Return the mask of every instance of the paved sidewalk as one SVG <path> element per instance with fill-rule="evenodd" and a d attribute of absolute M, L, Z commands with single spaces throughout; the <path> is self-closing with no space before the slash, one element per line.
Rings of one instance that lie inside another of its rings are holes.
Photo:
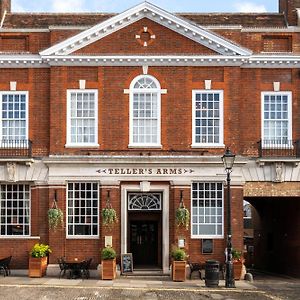
<path fill-rule="evenodd" d="M 127 276 L 123 276 L 112 281 L 110 280 L 100 280 L 99 278 L 81 279 L 68 279 L 48 276 L 41 278 L 31 278 L 24 276 L 10 276 L 4 277 L 0 276 L 0 286 L 32 286 L 37 285 L 41 286 L 64 287 L 88 287 L 133 288 L 160 289 L 158 288 L 169 289 L 198 289 L 209 290 L 213 288 L 206 288 L 204 280 L 197 279 L 187 280 L 184 282 L 174 282 L 167 276 L 159 276 L 155 277 L 149 276 L 139 277 Z M 254 290 L 257 288 L 252 284 L 245 281 L 236 281 L 236 290 Z M 219 289 L 225 289 L 225 280 L 220 280 L 218 288 L 214 288 L 214 290 Z"/>

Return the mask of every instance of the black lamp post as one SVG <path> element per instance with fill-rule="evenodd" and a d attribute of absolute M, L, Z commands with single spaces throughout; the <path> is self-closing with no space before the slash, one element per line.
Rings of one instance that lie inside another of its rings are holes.
<path fill-rule="evenodd" d="M 226 266 L 226 270 L 225 287 L 228 288 L 235 288 L 235 284 L 233 271 L 232 250 L 232 241 L 231 218 L 231 199 L 230 182 L 231 180 L 230 175 L 232 171 L 233 163 L 234 165 L 235 156 L 230 150 L 228 147 L 227 148 L 224 155 L 222 156 L 222 160 L 224 164 L 225 170 L 227 174 L 227 247 Z"/>

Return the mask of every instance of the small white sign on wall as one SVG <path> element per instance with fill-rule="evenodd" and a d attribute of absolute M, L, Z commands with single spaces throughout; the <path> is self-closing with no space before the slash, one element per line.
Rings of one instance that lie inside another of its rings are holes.
<path fill-rule="evenodd" d="M 105 247 L 112 247 L 112 236 L 105 236 Z"/>

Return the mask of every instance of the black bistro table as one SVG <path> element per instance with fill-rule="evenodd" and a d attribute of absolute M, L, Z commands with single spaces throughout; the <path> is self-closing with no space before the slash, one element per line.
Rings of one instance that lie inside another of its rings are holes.
<path fill-rule="evenodd" d="M 70 274 L 69 279 L 83 278 L 82 277 L 82 272 L 84 268 L 85 262 L 86 261 L 82 261 L 75 259 L 71 260 L 66 260 L 65 263 L 66 263 L 68 270 L 69 268 Z"/>

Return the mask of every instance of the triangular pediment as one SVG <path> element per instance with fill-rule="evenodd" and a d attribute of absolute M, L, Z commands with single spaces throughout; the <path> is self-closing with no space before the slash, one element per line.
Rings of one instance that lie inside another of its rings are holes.
<path fill-rule="evenodd" d="M 47 49 L 39 53 L 43 56 L 65 56 L 74 53 L 83 48 L 101 39 L 144 18 L 147 18 L 186 37 L 187 38 L 204 46 L 221 55 L 231 56 L 236 55 L 251 55 L 251 50 L 242 47 L 200 26 L 189 21 L 174 15 L 148 2 L 144 2 L 93 27 L 74 36 Z"/>

